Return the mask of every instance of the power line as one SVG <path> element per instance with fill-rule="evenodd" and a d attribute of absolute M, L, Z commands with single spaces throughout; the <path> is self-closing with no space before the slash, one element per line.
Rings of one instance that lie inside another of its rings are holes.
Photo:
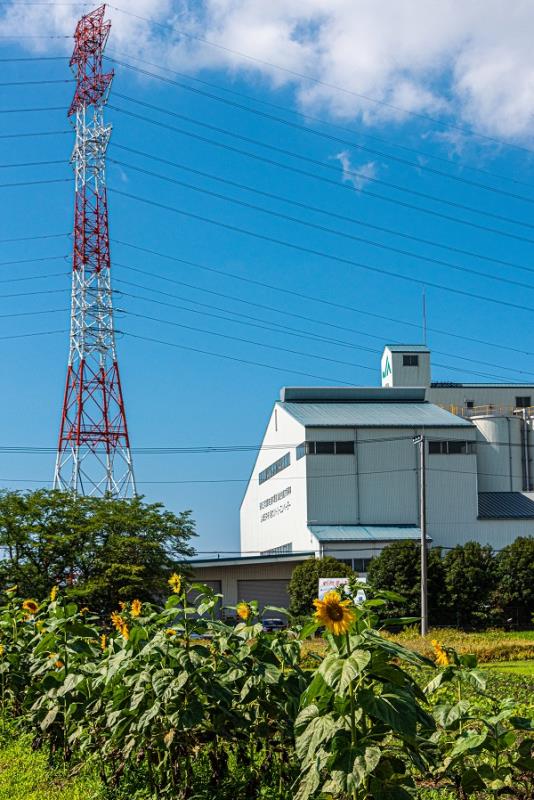
<path fill-rule="evenodd" d="M 115 59 L 111 59 L 114 63 L 149 77 L 155 78 L 162 81 L 215 101 L 219 102 L 260 117 L 333 142 L 383 158 L 391 160 L 414 169 L 432 174 L 486 191 L 506 196 L 529 203 L 534 203 L 534 198 L 512 192 L 482 183 L 460 176 L 451 174 L 424 164 L 414 162 L 402 157 L 382 151 L 317 130 L 242 104 L 213 94 L 183 83 Z M 132 99 L 119 94 L 117 96 L 126 99 Z M 394 187 L 400 190 L 402 187 Z"/>
<path fill-rule="evenodd" d="M 199 78 L 141 58 L 131 53 L 116 51 L 118 55 L 173 74 L 198 84 L 224 92 L 250 101 L 268 107 L 348 133 L 385 144 L 407 152 L 443 163 L 450 167 L 459 167 L 500 180 L 504 180 L 533 189 L 533 184 L 518 179 L 511 176 L 474 166 L 464 161 L 458 162 L 452 161 L 448 158 L 423 150 L 402 144 L 396 141 L 365 132 L 361 129 L 351 128 L 310 114 L 306 112 L 266 100 L 211 82 Z M 108 54 L 106 58 L 119 66 L 122 63 Z M 133 70 L 133 65 L 122 64 Z"/>
<path fill-rule="evenodd" d="M 420 325 L 412 322 L 378 314 L 357 307 L 331 301 L 318 297 L 254 279 L 178 257 L 163 253 L 118 239 L 113 238 L 111 242 L 145 253 L 174 262 L 187 265 L 205 271 L 281 293 L 338 309 L 348 311 L 366 316 L 415 328 L 420 329 Z M 453 333 L 440 329 L 428 327 L 429 331 L 446 336 L 530 356 L 534 355 L 534 353 L 498 343 Z M 185 285 L 180 281 L 160 274 L 121 264 L 123 268 L 178 285 Z M 369 335 L 364 332 L 346 328 L 333 323 L 315 319 L 315 323 L 343 330 L 348 330 L 359 335 Z M 211 290 L 203 289 L 203 291 L 224 296 Z M 288 314 L 289 312 L 279 310 L 279 313 Z M 293 312 L 290 316 L 299 316 Z M 238 300 L 240 302 L 251 302 Z"/>
<path fill-rule="evenodd" d="M 279 372 L 295 374 L 327 381 L 333 381 L 348 386 L 354 386 L 354 384 L 334 378 L 330 376 L 324 376 L 298 370 L 291 368 L 285 368 L 263 363 L 231 356 L 224 354 L 183 345 L 176 343 L 131 333 L 120 329 L 118 332 L 125 336 L 153 343 L 161 344 L 192 352 L 215 357 L 250 366 L 255 366 Z"/>
<path fill-rule="evenodd" d="M 76 82 L 72 79 L 42 79 L 40 80 L 26 80 L 22 81 L 0 82 L 0 87 L 16 87 L 30 85 L 57 84 L 68 84 Z"/>
<path fill-rule="evenodd" d="M 368 96 L 295 71 L 277 64 L 260 59 L 249 54 L 234 50 L 225 46 L 205 39 L 178 28 L 173 25 L 158 22 L 110 4 L 110 8 L 153 25 L 169 29 L 189 39 L 199 41 L 210 46 L 277 70 L 311 82 L 367 101 L 421 119 L 427 120 L 446 128 L 459 131 L 500 145 L 530 153 L 534 152 L 525 147 L 501 140 L 468 128 L 448 123 L 428 115 L 408 110 L 391 103 Z"/>
<path fill-rule="evenodd" d="M 66 237 L 70 235 L 69 233 L 58 233 L 56 234 L 44 234 L 27 236 L 6 238 L 0 239 L 0 243 L 7 243 L 23 241 L 28 241 L 45 239 L 58 238 L 62 238 Z"/>
<path fill-rule="evenodd" d="M 505 231 L 428 208 L 362 188 L 335 181 L 288 164 L 282 163 L 200 135 L 108 103 L 108 107 L 113 110 L 197 140 L 295 173 L 333 185 L 339 189 L 354 192 L 449 221 L 516 240 L 533 244 L 534 240 L 509 231 Z M 340 173 L 336 167 L 316 159 L 245 136 L 226 129 L 196 120 L 133 98 L 127 98 L 139 104 L 185 120 L 197 125 L 283 154 L 318 166 L 324 169 Z M 432 200 L 468 210 L 485 216 L 497 218 L 501 221 L 519 225 L 529 228 L 534 228 L 530 223 L 524 223 L 517 220 L 477 209 L 403 187 L 398 187 L 380 179 L 349 171 L 345 171 L 371 182 L 379 182 L 394 188 Z"/>
<path fill-rule="evenodd" d="M 115 188 L 110 187 L 109 191 L 128 198 L 193 219 L 207 223 L 224 229 L 243 234 L 265 241 L 276 244 L 295 250 L 324 258 L 340 263 L 391 277 L 395 277 L 408 282 L 426 286 L 498 305 L 534 313 L 534 307 L 497 299 L 430 281 L 425 278 L 415 278 L 392 271 L 373 266 L 315 249 L 263 234 L 180 209 Z"/>
<path fill-rule="evenodd" d="M 71 178 L 66 178 L 64 179 L 48 179 L 28 181 L 4 183 L 0 184 L 0 189 L 4 188 L 25 187 L 35 185 L 41 185 L 62 183 L 71 182 Z"/>
<path fill-rule="evenodd" d="M 29 132 L 19 132 L 7 134 L 0 134 L 0 139 L 14 138 L 18 139 L 22 137 L 27 137 L 54 136 L 69 134 L 72 135 L 72 130 L 62 130 L 60 131 L 51 131 Z"/>
<path fill-rule="evenodd" d="M 336 219 L 396 236 L 423 244 L 447 250 L 462 255 L 479 259 L 532 273 L 534 269 L 509 261 L 467 250 L 409 234 L 401 230 L 392 229 L 359 219 L 353 216 L 346 216 L 320 207 L 314 206 L 290 199 L 285 196 L 279 195 L 227 179 L 214 174 L 195 169 L 180 162 L 171 161 L 115 142 L 111 142 L 112 147 L 117 148 L 179 168 L 191 173 L 215 180 L 219 182 L 252 192 L 256 194 L 329 216 Z M 385 246 L 373 240 L 361 239 L 361 241 L 381 247 Z M 408 251 L 398 250 L 398 252 L 410 255 L 414 254 Z M 436 261 L 447 266 L 449 262 Z M 424 257 L 415 255 L 419 259 Z M 337 188 L 337 182 L 333 182 Z"/>
<path fill-rule="evenodd" d="M 244 338 L 209 330 L 172 321 L 146 315 L 130 311 L 120 310 L 129 316 L 156 322 L 177 327 L 197 333 L 202 333 L 230 340 L 278 351 L 320 360 L 351 367 L 356 367 L 365 369 L 376 372 L 376 367 L 369 366 L 327 357 L 316 354 L 291 349 L 253 340 L 249 340 Z"/>
<path fill-rule="evenodd" d="M 61 159 L 51 160 L 28 162 L 19 162 L 4 164 L 0 164 L 0 169 L 5 169 L 12 168 L 42 166 L 62 164 L 64 165 L 68 165 L 68 161 L 65 158 Z"/>
<path fill-rule="evenodd" d="M 44 279 L 48 280 L 50 277 L 67 276 L 71 273 L 61 272 L 57 272 L 55 273 L 47 273 L 38 275 L 21 277 L 5 279 L 0 280 L 0 283 L 6 283 L 26 281 L 33 281 L 39 279 Z M 33 293 L 25 292 L 15 296 L 26 296 Z M 0 295 L 0 297 L 14 296 L 16 295 Z M 47 290 L 50 291 L 65 291 L 62 289 L 60 290 Z M 43 293 L 40 290 L 39 294 Z"/>
<path fill-rule="evenodd" d="M 110 162 L 127 169 L 133 169 L 146 175 L 178 185 L 189 190 L 197 192 L 247 208 L 319 231 L 354 241 L 361 242 L 389 251 L 427 262 L 432 263 L 465 273 L 530 290 L 534 290 L 534 286 L 530 283 L 526 283 L 461 266 L 429 256 L 425 256 L 351 234 L 292 216 L 223 194 L 218 193 L 141 167 L 114 159 L 109 159 Z M 171 161 L 154 157 L 170 165 L 176 166 Z M 279 198 L 284 201 L 296 205 L 307 205 Z M 233 183 L 222 179 L 215 178 L 225 183 Z M 524 268 L 529 272 L 534 272 L 533 268 Z"/>
<path fill-rule="evenodd" d="M 156 304 L 239 324 L 279 333 L 284 333 L 313 341 L 317 341 L 379 354 L 383 351 L 376 348 L 369 348 L 346 341 L 333 339 L 308 332 L 301 329 L 289 327 L 255 317 L 187 298 L 171 293 L 127 281 L 119 280 L 120 283 L 182 300 L 200 306 L 236 315 L 245 318 L 247 322 L 227 316 L 185 307 L 180 305 L 137 295 L 123 291 L 119 293 L 125 296 Z M 434 350 L 433 352 L 443 355 L 474 363 L 480 366 L 490 366 L 513 373 L 525 375 L 532 377 L 531 373 L 497 364 L 454 354 Z M 436 366 L 455 371 L 462 371 L 462 368 L 436 362 Z M 489 377 L 501 377 L 489 373 L 475 372 L 473 374 Z M 310 322 L 316 322 L 316 320 L 300 315 L 294 315 Z M 229 295 L 222 295 L 231 300 L 238 299 L 239 302 L 247 302 Z M 200 291 L 205 291 L 200 287 L 195 287 L 188 284 L 183 284 Z M 115 261 L 115 265 L 128 269 L 126 265 L 119 263 Z M 251 305 L 266 308 L 270 307 L 259 304 L 251 303 Z M 271 307 L 276 313 L 287 313 Z M 370 337 L 383 341 L 383 337 L 372 336 Z"/>
<path fill-rule="evenodd" d="M 25 259 L 21 259 L 5 261 L 0 262 L 0 267 L 4 266 L 15 265 L 26 263 L 30 263 L 43 262 L 54 260 L 65 260 L 67 257 L 64 255 L 55 255 L 53 256 L 48 256 L 32 258 Z"/>

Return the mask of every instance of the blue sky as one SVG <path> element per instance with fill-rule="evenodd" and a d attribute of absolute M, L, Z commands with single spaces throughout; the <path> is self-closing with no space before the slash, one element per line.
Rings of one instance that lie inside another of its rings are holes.
<path fill-rule="evenodd" d="M 472 65 L 473 54 L 459 48 L 453 64 L 438 47 L 413 54 L 411 92 L 406 87 L 407 66 L 384 73 L 379 46 L 368 54 L 368 83 L 350 83 L 350 89 L 443 121 L 451 128 L 232 56 L 231 64 L 190 40 L 178 53 L 172 33 L 160 27 L 156 40 L 137 41 L 117 15 L 107 52 L 142 67 L 134 56 L 202 79 L 221 88 L 210 88 L 144 64 L 144 69 L 328 135 L 320 136 L 116 65 L 108 116 L 113 126 L 108 177 L 118 352 L 133 448 L 257 445 L 281 385 L 379 384 L 379 352 L 385 342 L 419 342 L 423 281 L 496 300 L 498 303 L 427 286 L 428 341 L 434 352 L 433 380 L 534 381 L 534 366 L 529 338 L 533 318 L 532 267 L 534 176 L 529 129 L 533 104 L 528 93 L 516 98 L 512 83 L 500 86 L 502 107 L 509 109 L 506 129 L 483 81 L 465 90 L 470 75 L 488 72 L 489 56 Z M 3 382 L 0 404 L 3 446 L 55 448 L 68 352 L 69 300 L 73 184 L 68 161 L 73 141 L 66 115 L 74 83 L 0 86 L 2 134 L 58 133 L 0 139 L 1 184 L 65 179 L 56 183 L 1 187 L 0 239 L 60 234 L 57 238 L 2 243 L 0 334 Z M 255 455 L 251 452 L 134 456 L 137 481 L 148 500 L 160 500 L 173 510 L 192 509 L 198 528 L 197 550 L 237 551 L 239 506 Z M 239 3 L 226 3 L 227 15 L 214 30 L 207 2 L 203 19 L 185 20 L 191 31 L 275 63 L 287 64 L 283 43 L 263 51 L 245 29 L 237 36 L 231 24 Z M 30 489 L 52 479 L 54 454 L 0 454 L 1 486 Z M 3 83 L 70 79 L 67 60 L 7 61 L 3 62 Z M 2 59 L 67 54 L 69 41 L 2 38 Z M 136 171 L 137 167 L 305 222 L 301 224 Z M 292 58 L 287 68 L 301 72 L 315 68 L 309 51 L 323 36 L 308 19 L 305 59 Z M 314 76 L 328 84 L 342 81 L 338 70 L 317 62 Z M 147 157 L 169 160 L 257 191 L 249 191 Z M 290 151 L 316 163 L 236 138 L 231 133 Z M 406 238 L 416 237 L 483 256 L 469 256 Z M 343 259 L 412 278 L 408 281 L 345 263 Z M 288 112 L 224 92 L 224 88 L 287 108 Z M 299 109 L 352 132 L 289 113 Z M 126 114 L 124 110 L 188 132 L 189 136 Z M 155 12 L 161 25 L 169 18 L 168 4 L 158 3 Z M 121 95 L 188 117 L 189 121 L 148 108 Z M 459 132 L 468 124 L 500 142 Z M 291 170 L 233 151 L 228 146 L 287 165 Z M 45 32 L 63 35 L 68 22 L 62 18 Z M 274 23 L 261 18 L 250 22 L 254 34 Z M 277 291 L 276 287 L 328 301 L 336 306 Z M 435 259 L 484 274 L 480 277 L 439 263 Z M 258 191 L 292 200 L 300 207 L 262 195 Z M 403 236 L 367 228 L 364 223 L 396 231 Z M 508 43 L 512 28 L 498 39 L 501 47 Z M 148 337 L 175 345 L 145 341 L 126 334 Z M 448 37 L 458 43 L 466 38 L 452 30 Z M 160 207 L 128 197 L 124 193 L 159 203 Z M 349 143 L 379 150 L 381 154 L 360 150 Z M 61 163 L 9 167 L 48 160 Z M 147 23 L 138 20 L 139 30 L 151 32 Z M 0 29 L 9 37 L 9 17 Z M 172 257 L 150 254 L 124 243 Z M 168 205 L 194 217 L 161 208 Z M 350 237 L 375 240 L 380 247 Z M 423 157 L 400 147 L 425 151 Z M 366 195 L 380 193 L 394 202 Z M 267 240 L 286 240 L 293 248 Z M 223 226 L 247 229 L 253 236 Z M 465 221 L 447 220 L 428 211 Z"/>

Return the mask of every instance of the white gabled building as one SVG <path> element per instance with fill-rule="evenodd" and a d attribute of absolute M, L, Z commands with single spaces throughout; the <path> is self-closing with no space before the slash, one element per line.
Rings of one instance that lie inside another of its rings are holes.
<path fill-rule="evenodd" d="M 420 481 L 419 459 L 414 437 L 425 436 L 426 460 L 427 531 L 432 544 L 448 548 L 472 539 L 499 549 L 521 535 L 534 535 L 534 497 L 532 489 L 531 447 L 534 386 L 431 383 L 430 349 L 420 345 L 394 345 L 385 347 L 381 363 L 382 386 L 373 388 L 284 387 L 279 401 L 275 403 L 241 507 L 241 558 L 226 562 L 195 562 L 195 573 L 199 579 L 214 579 L 215 573 L 236 574 L 224 592 L 232 601 L 269 596 L 269 580 L 274 604 L 288 599 L 281 589 L 295 563 L 311 556 L 332 555 L 349 563 L 359 572 L 365 572 L 369 561 L 387 544 L 398 539 L 420 539 L 419 501 Z M 253 566 L 256 578 L 245 577 Z"/>

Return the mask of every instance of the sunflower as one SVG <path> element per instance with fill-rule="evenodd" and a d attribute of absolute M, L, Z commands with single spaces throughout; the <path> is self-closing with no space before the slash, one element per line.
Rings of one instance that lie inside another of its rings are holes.
<path fill-rule="evenodd" d="M 126 640 L 130 639 L 129 638 L 129 628 L 127 624 L 123 623 L 120 629 L 121 636 Z"/>
<path fill-rule="evenodd" d="M 100 646 L 102 651 L 105 651 L 107 646 L 107 638 L 106 634 L 102 634 L 100 638 Z"/>
<path fill-rule="evenodd" d="M 347 599 L 342 601 L 338 592 L 333 590 L 326 593 L 322 600 L 317 599 L 313 601 L 316 610 L 314 614 L 315 619 L 336 635 L 340 635 L 346 633 L 355 618 L 355 613 L 350 607 L 351 601 Z"/>
<path fill-rule="evenodd" d="M 56 600 L 58 592 L 58 588 L 56 584 L 55 586 L 53 586 L 50 592 L 50 601 L 53 602 Z"/>
<path fill-rule="evenodd" d="M 61 669 L 64 665 L 64 664 L 60 659 L 56 660 L 54 665 L 57 669 Z"/>
<path fill-rule="evenodd" d="M 168 628 L 167 630 L 166 628 L 165 634 L 170 637 L 176 635 L 176 630 L 172 628 Z"/>
<path fill-rule="evenodd" d="M 2 657 L 4 652 L 4 647 L 0 642 L 0 657 Z"/>
<path fill-rule="evenodd" d="M 128 603 L 125 601 L 119 601 L 119 606 L 121 611 L 127 611 L 128 609 Z"/>
<path fill-rule="evenodd" d="M 448 666 L 450 662 L 446 651 L 440 644 L 437 640 L 432 640 L 431 643 L 433 647 L 436 654 L 435 662 L 437 666 Z"/>
<path fill-rule="evenodd" d="M 245 622 L 247 622 L 252 614 L 252 610 L 250 606 L 247 602 L 240 602 L 236 607 L 236 612 L 239 617 Z"/>
<path fill-rule="evenodd" d="M 168 584 L 171 588 L 173 593 L 180 594 L 181 588 L 181 577 L 174 572 L 168 580 Z"/>
<path fill-rule="evenodd" d="M 80 609 L 80 613 L 82 616 L 90 612 L 90 609 L 87 607 L 83 607 Z"/>
<path fill-rule="evenodd" d="M 37 613 L 39 607 L 36 601 L 31 599 L 27 599 L 22 603 L 22 608 L 26 611 L 31 615 L 33 615 Z"/>
<path fill-rule="evenodd" d="M 123 618 L 118 612 L 114 611 L 111 615 L 111 620 L 113 625 L 117 631 L 121 632 L 121 628 L 123 627 L 125 623 Z"/>
<path fill-rule="evenodd" d="M 131 613 L 132 617 L 139 617 L 141 613 L 142 608 L 142 604 L 140 600 L 136 599 L 134 599 L 131 604 Z"/>

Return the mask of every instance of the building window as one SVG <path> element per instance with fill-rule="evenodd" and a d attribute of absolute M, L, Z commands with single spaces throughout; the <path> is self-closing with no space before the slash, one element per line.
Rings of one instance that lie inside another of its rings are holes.
<path fill-rule="evenodd" d="M 290 553 L 292 552 L 292 544 L 291 542 L 273 548 L 265 551 L 261 551 L 260 555 L 274 555 Z"/>
<path fill-rule="evenodd" d="M 354 441 L 341 440 L 343 441 L 308 441 L 301 444 L 296 448 L 296 456 L 297 460 L 301 459 L 304 455 L 354 455 L 355 449 L 355 445 Z"/>
<path fill-rule="evenodd" d="M 474 407 L 474 401 L 467 401 L 466 399 L 466 408 L 469 409 L 473 409 Z"/>
<path fill-rule="evenodd" d="M 450 455 L 468 455 L 474 453 L 474 442 L 463 441 L 459 440 L 437 441 L 430 440 L 429 443 L 429 454 Z"/>
<path fill-rule="evenodd" d="M 338 561 L 345 564 L 351 568 L 354 572 L 359 573 L 366 573 L 371 562 L 373 558 L 339 558 Z"/>
<path fill-rule="evenodd" d="M 331 454 L 335 454 L 335 444 L 333 441 L 329 442 L 323 441 L 316 441 L 315 444 L 315 454 L 318 455 Z"/>
<path fill-rule="evenodd" d="M 515 404 L 517 408 L 527 408 L 531 406 L 531 397 L 529 396 L 517 396 L 515 399 Z"/>
<path fill-rule="evenodd" d="M 259 483 L 261 484 L 265 482 L 290 465 L 290 453 L 288 452 L 283 456 L 264 470 L 259 473 Z"/>
<path fill-rule="evenodd" d="M 336 455 L 354 455 L 354 441 L 337 441 L 335 443 L 336 451 Z"/>
<path fill-rule="evenodd" d="M 419 359 L 418 355 L 412 354 L 403 354 L 403 366 L 415 367 L 419 367 Z"/>

